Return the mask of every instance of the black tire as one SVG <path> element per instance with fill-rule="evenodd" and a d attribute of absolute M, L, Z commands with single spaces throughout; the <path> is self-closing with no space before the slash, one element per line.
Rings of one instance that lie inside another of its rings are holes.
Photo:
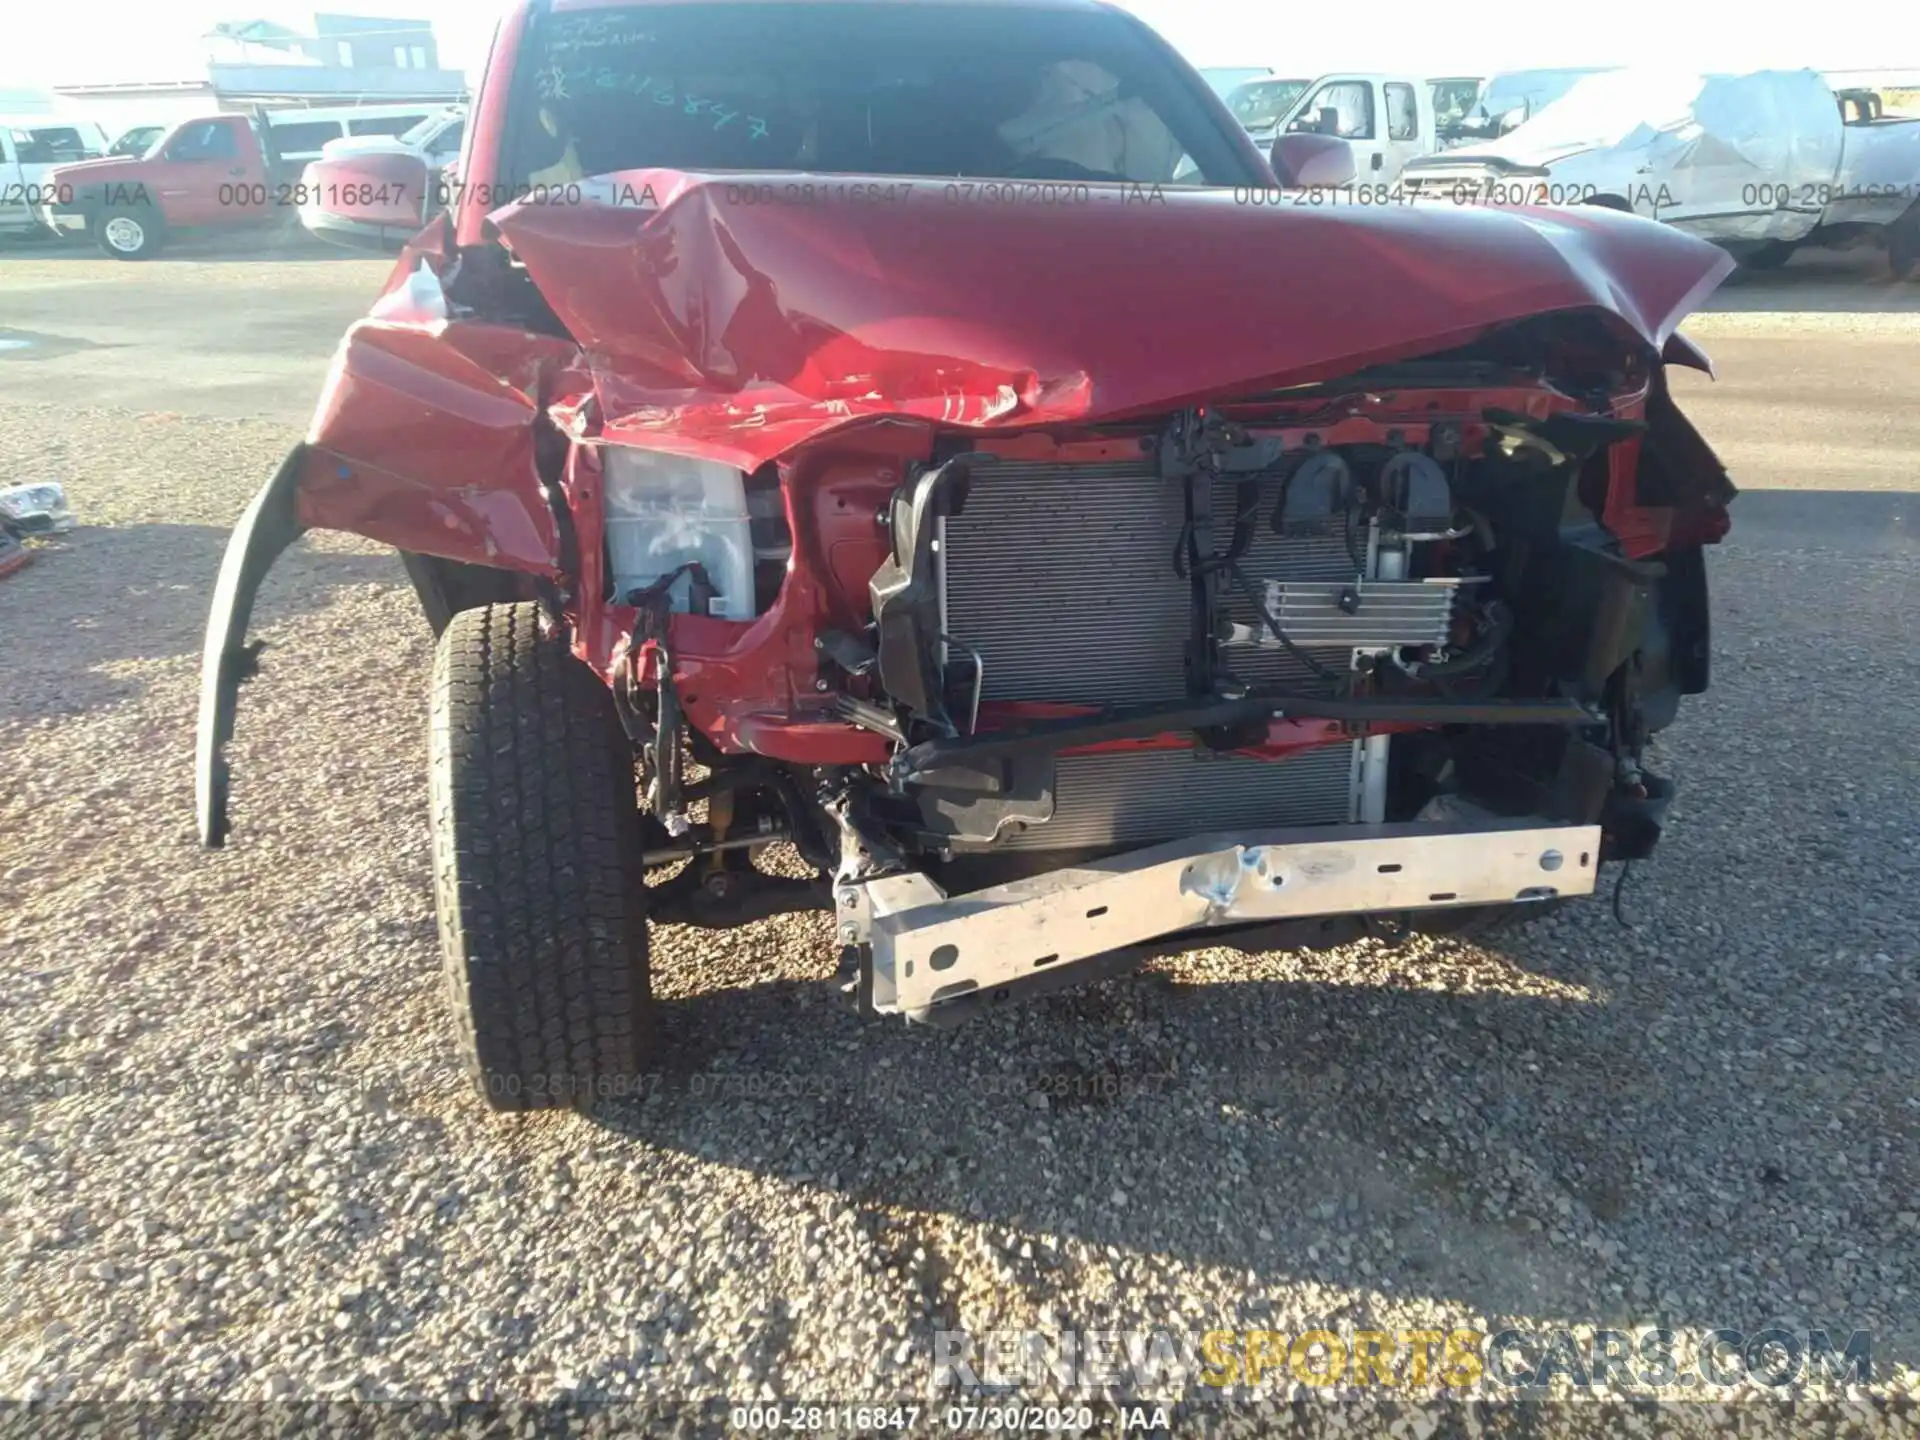
<path fill-rule="evenodd" d="M 1888 230 L 1887 249 L 1890 277 L 1896 281 L 1903 281 L 1911 277 L 1920 261 L 1920 202 L 1915 202 Z"/>
<path fill-rule="evenodd" d="M 95 215 L 89 227 L 89 232 L 101 250 L 112 258 L 130 261 L 150 258 L 162 248 L 165 242 L 165 224 L 158 212 L 147 204 L 107 209 Z"/>
<path fill-rule="evenodd" d="M 266 228 L 272 246 L 277 249 L 306 249 L 315 248 L 315 238 L 302 222 L 297 207 L 289 205 L 280 207 Z"/>
<path fill-rule="evenodd" d="M 557 639 L 541 635 L 537 605 L 520 603 L 470 609 L 454 616 L 437 643 L 431 709 L 430 783 L 436 895 L 444 974 L 465 1064 L 486 1103 L 500 1111 L 554 1110 L 629 1091 L 650 1055 L 652 1016 L 641 826 L 632 753 L 606 686 Z"/>
<path fill-rule="evenodd" d="M 1798 247 L 1793 242 L 1771 241 L 1758 246 L 1738 257 L 1741 267 L 1751 271 L 1770 271 L 1779 269 L 1788 262 Z"/>
<path fill-rule="evenodd" d="M 1598 195 L 1587 199 L 1581 203 L 1595 207 L 1610 209 L 1625 213 L 1634 213 L 1631 205 L 1622 197 L 1611 195 Z"/>

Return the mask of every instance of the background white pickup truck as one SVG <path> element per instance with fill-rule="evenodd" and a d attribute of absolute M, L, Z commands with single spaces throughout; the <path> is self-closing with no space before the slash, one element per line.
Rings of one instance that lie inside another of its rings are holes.
<path fill-rule="evenodd" d="M 1235 86 L 1224 98 L 1229 110 L 1264 154 L 1269 150 L 1282 122 L 1291 111 L 1295 103 L 1315 82 L 1310 78 L 1287 77 L 1270 74 Z"/>
<path fill-rule="evenodd" d="M 1393 184 L 1409 161 L 1439 149 L 1431 82 L 1417 76 L 1370 73 L 1339 73 L 1319 76 L 1284 115 L 1278 127 L 1278 133 L 1321 133 L 1347 140 L 1353 151 L 1357 185 Z"/>
<path fill-rule="evenodd" d="M 98 157 L 107 149 L 107 137 L 96 123 L 46 116 L 11 119 L 0 117 L 0 232 L 38 232 L 41 228 L 40 209 L 50 188 L 47 175 L 55 166 Z"/>
<path fill-rule="evenodd" d="M 411 154 L 423 159 L 437 171 L 457 158 L 463 143 L 466 111 L 465 106 L 453 106 L 429 116 L 402 133 L 394 135 L 360 134 L 329 140 L 321 147 L 320 158 L 329 160 L 351 155 L 382 153 Z"/>
<path fill-rule="evenodd" d="M 1409 163 L 1402 186 L 1418 200 L 1505 205 L 1597 204 L 1632 211 L 1712 241 L 1756 268 L 1782 264 L 1800 245 L 1886 245 L 1897 274 L 1913 267 L 1920 221 L 1920 118 L 1884 115 L 1872 91 L 1835 91 L 1815 71 L 1763 71 L 1738 77 L 1622 69 L 1585 78 L 1527 122 L 1493 143 L 1451 150 Z"/>

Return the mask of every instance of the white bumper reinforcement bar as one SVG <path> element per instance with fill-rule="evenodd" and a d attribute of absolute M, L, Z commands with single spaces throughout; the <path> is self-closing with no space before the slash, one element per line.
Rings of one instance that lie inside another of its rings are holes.
<path fill-rule="evenodd" d="M 871 947 L 871 1001 L 876 1012 L 922 1016 L 943 1002 L 1185 930 L 1263 921 L 1539 901 L 1594 892 L 1602 834 L 1598 826 L 1546 826 L 1524 821 L 1442 830 L 1423 824 L 1326 827 L 1198 836 L 951 898 L 924 875 L 909 874 L 867 882 L 850 897 L 856 929 Z"/>

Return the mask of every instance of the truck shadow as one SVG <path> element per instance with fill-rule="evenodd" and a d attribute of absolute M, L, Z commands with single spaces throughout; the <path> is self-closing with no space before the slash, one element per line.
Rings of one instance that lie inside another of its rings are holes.
<path fill-rule="evenodd" d="M 1736 270 L 1708 300 L 1702 313 L 1912 313 L 1920 310 L 1920 278 L 1893 280 L 1884 251 L 1863 249 L 1798 251 L 1785 265 L 1773 270 Z"/>
<path fill-rule="evenodd" d="M 1736 499 L 1735 526 L 1726 543 L 1730 549 L 1745 551 L 1795 551 L 1813 547 L 1845 547 L 1851 555 L 1910 556 L 1920 552 L 1920 497 L 1909 491 L 1844 491 L 1795 489 L 1745 491 Z"/>
<path fill-rule="evenodd" d="M 161 675 L 178 676 L 177 659 L 200 654 L 210 601 L 230 530 L 207 525 L 139 523 L 123 525 L 82 525 L 67 534 L 33 542 L 33 562 L 0 583 L 0 723 L 46 721 L 136 697 Z M 289 551 L 270 575 L 257 614 L 269 626 L 280 626 L 325 607 L 339 587 L 405 580 L 397 558 L 388 554 L 352 554 L 300 545 Z"/>
<path fill-rule="evenodd" d="M 1851 693 L 1862 653 L 1883 656 L 1885 694 L 1910 692 L 1908 542 L 1863 558 L 1856 549 L 1912 497 L 1753 495 L 1715 569 L 1714 683 L 1656 748 L 1657 768 L 1682 782 L 1662 852 L 1628 877 L 1621 929 L 1610 914 L 1611 866 L 1599 895 L 1486 948 L 1452 942 L 1234 960 L 1224 951 L 1179 957 L 1146 973 L 987 1015 L 950 1034 L 855 1018 L 829 983 L 833 942 L 826 919 L 781 921 L 780 949 L 810 944 L 819 980 L 756 985 L 754 957 L 775 939 L 663 929 L 654 946 L 664 1032 L 656 1093 L 604 1105 L 597 1123 L 633 1141 L 756 1172 L 856 1207 L 925 1292 L 929 1330 L 992 1301 L 998 1325 L 1032 1325 L 1049 1297 L 1073 1306 L 1068 1323 L 1100 1328 L 1080 1273 L 1107 1269 L 1151 1290 L 1171 1256 L 1213 1282 L 1212 1323 L 1257 1326 L 1310 1282 L 1339 1319 L 1390 1322 L 1398 1299 L 1431 1296 L 1470 1314 L 1559 1323 L 1630 1323 L 1871 1331 L 1880 1365 L 1920 1360 L 1913 1233 L 1920 1132 L 1909 1079 L 1920 1062 L 1920 990 L 1914 986 L 1909 899 L 1920 872 L 1912 831 L 1920 772 L 1872 705 L 1823 705 L 1809 730 L 1808 696 Z"/>
<path fill-rule="evenodd" d="M 200 264 L 215 262 L 269 264 L 310 263 L 394 258 L 373 252 L 331 244 L 295 227 L 291 230 L 250 229 L 228 232 L 185 232 L 168 235 L 164 248 L 148 259 L 123 263 L 137 267 L 162 267 L 181 262 Z M 0 240 L 0 265 L 13 258 L 38 261 L 93 262 L 109 259 L 98 245 L 80 238 L 28 237 L 12 236 Z"/>
<path fill-rule="evenodd" d="M 1861 1056 L 1842 1038 L 1805 1035 L 1791 1002 L 1768 1007 L 1738 1036 L 1713 1027 L 1687 992 L 1714 988 L 1701 937 L 1675 922 L 1686 901 L 1643 879 L 1626 894 L 1641 927 L 1616 944 L 1618 969 L 1596 971 L 1568 957 L 1607 951 L 1584 932 L 1613 923 L 1599 901 L 1496 953 L 1442 941 L 1408 965 L 1386 954 L 1355 976 L 1350 961 L 1302 962 L 1307 978 L 1263 982 L 1199 976 L 1185 962 L 985 1017 L 951 1035 L 856 1019 L 823 982 L 707 992 L 668 1004 L 658 1092 L 600 1108 L 597 1123 L 636 1140 L 840 1193 L 903 1253 L 925 1251 L 934 1329 L 954 1323 L 960 1255 L 947 1216 L 1004 1238 L 1003 1324 L 1020 1324 L 1106 1246 L 1216 1269 L 1220 1324 L 1262 1325 L 1279 1290 L 1312 1281 L 1383 1306 L 1408 1295 L 1437 1296 L 1483 1316 L 1538 1317 L 1540 1323 L 1732 1325 L 1752 1331 L 1783 1315 L 1849 1332 L 1867 1306 L 1902 1316 L 1892 1281 L 1863 1280 L 1830 1311 L 1795 1296 L 1831 1293 L 1831 1278 L 1749 1245 L 1758 1231 L 1844 1239 L 1868 1255 L 1899 1249 L 1900 1180 L 1840 1202 L 1828 1182 L 1859 1149 L 1859 1131 L 1790 1121 L 1860 1093 Z M 1920 1326 L 1875 1335 L 1877 1360 L 1920 1354 Z M 1337 1307 L 1357 1325 L 1373 1303 L 1357 1297 Z M 1660 1134 L 1657 1164 L 1632 1137 Z"/>

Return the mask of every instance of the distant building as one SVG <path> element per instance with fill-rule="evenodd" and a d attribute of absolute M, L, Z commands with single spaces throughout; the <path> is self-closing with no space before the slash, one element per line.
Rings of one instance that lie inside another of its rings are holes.
<path fill-rule="evenodd" d="M 51 92 L 37 88 L 10 88 L 0 87 L 0 115 L 13 116 L 41 115 L 54 113 L 56 108 Z"/>
<path fill-rule="evenodd" d="M 265 20 L 217 24 L 207 39 L 228 42 L 246 53 L 236 57 L 242 62 L 305 64 L 335 70 L 374 72 L 395 71 L 430 72 L 439 70 L 437 44 L 429 21 L 384 17 L 353 16 L 315 13 L 313 33 L 308 34 Z"/>
<path fill-rule="evenodd" d="M 302 30 L 263 19 L 223 22 L 201 37 L 202 56 L 192 73 L 157 74 L 149 78 L 53 86 L 60 108 L 99 121 L 110 132 L 138 123 L 166 123 L 214 111 L 369 103 L 453 102 L 465 96 L 465 73 L 441 67 L 431 22 L 417 19 L 315 13 L 310 29 Z"/>

